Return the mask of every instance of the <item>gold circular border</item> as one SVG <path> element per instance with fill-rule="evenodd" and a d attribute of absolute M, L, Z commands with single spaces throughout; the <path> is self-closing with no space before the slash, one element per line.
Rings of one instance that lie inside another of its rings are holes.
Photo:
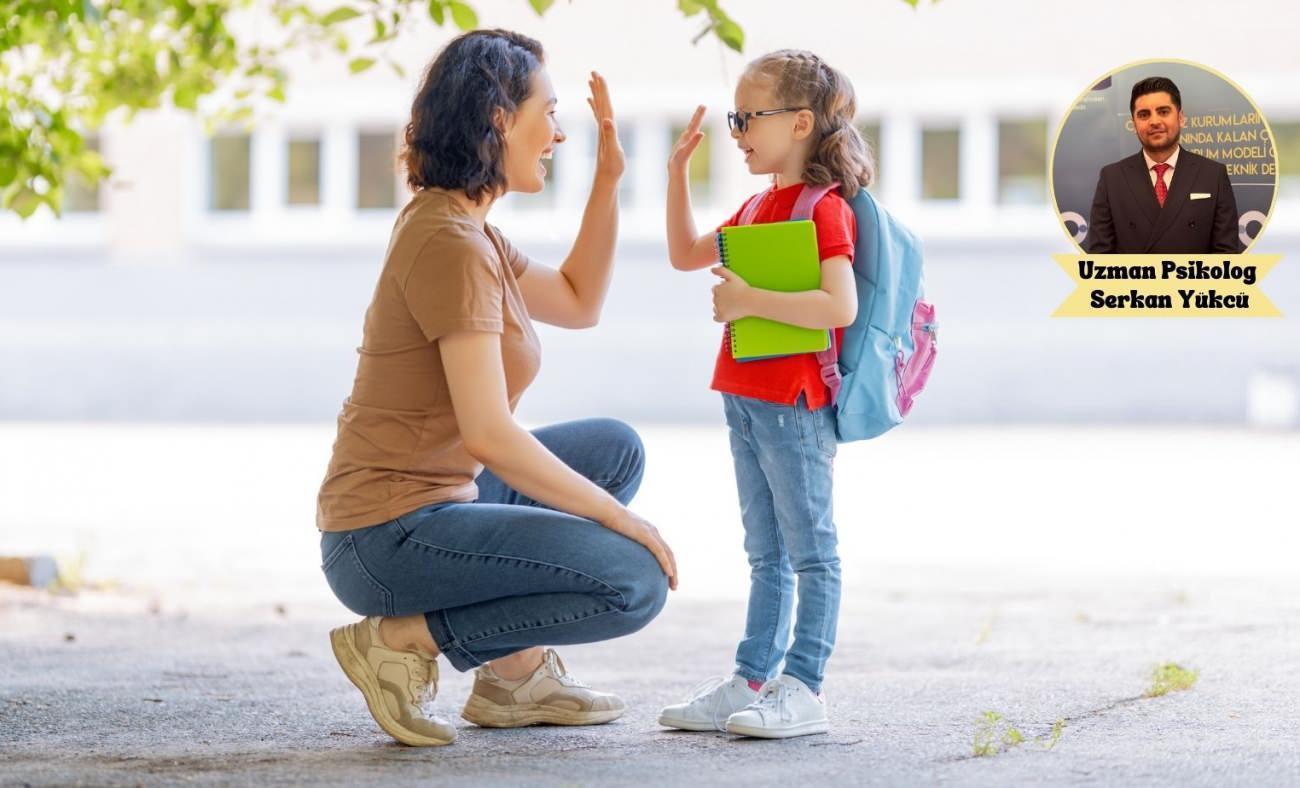
<path fill-rule="evenodd" d="M 1054 177 L 1055 152 L 1065 125 L 1080 102 L 1089 93 L 1103 80 L 1125 70 L 1138 66 L 1156 63 L 1174 63 L 1194 67 L 1218 77 L 1238 91 L 1252 106 L 1267 131 L 1276 169 L 1274 187 L 1269 207 L 1259 231 L 1253 240 L 1240 254 L 1246 254 L 1262 237 L 1274 212 L 1280 185 L 1281 169 L 1274 135 L 1265 115 L 1254 98 L 1237 83 L 1218 70 L 1195 61 L 1172 58 L 1150 58 L 1126 63 L 1109 70 L 1089 83 L 1087 87 L 1077 95 L 1068 107 L 1057 127 L 1048 157 L 1048 185 L 1052 195 L 1054 213 L 1063 232 L 1080 253 L 1088 254 L 1075 240 L 1063 221 L 1056 193 Z"/>

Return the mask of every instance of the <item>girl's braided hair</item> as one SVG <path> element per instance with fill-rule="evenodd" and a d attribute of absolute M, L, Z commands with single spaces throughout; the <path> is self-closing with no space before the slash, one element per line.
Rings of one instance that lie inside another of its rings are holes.
<path fill-rule="evenodd" d="M 763 55 L 747 65 L 744 77 L 760 76 L 768 79 L 778 100 L 785 106 L 805 107 L 811 110 L 815 119 L 811 152 L 803 173 L 803 181 L 814 186 L 839 181 L 841 195 L 848 199 L 875 180 L 875 162 L 869 145 L 853 122 L 856 114 L 856 100 L 853 86 L 844 74 L 807 50 L 783 49 Z"/>

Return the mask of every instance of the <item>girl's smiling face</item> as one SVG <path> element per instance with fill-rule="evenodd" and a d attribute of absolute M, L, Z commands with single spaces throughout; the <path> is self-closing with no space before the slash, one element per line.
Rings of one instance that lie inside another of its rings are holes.
<path fill-rule="evenodd" d="M 549 75 L 542 66 L 532 73 L 530 95 L 509 118 L 498 118 L 505 128 L 505 149 L 503 166 L 509 191 L 532 193 L 543 191 L 546 172 L 543 160 L 551 157 L 555 146 L 567 139 L 555 117 L 556 99 Z M 505 113 L 498 107 L 498 113 Z"/>
<path fill-rule="evenodd" d="M 805 143 L 813 129 L 814 116 L 808 109 L 765 116 L 748 116 L 746 129 L 743 133 L 733 128 L 731 135 L 744 155 L 749 171 L 754 174 L 780 173 L 789 170 L 792 157 L 799 156 L 799 170 L 806 154 Z M 776 95 L 770 80 L 762 75 L 747 74 L 740 79 L 735 92 L 736 113 L 748 113 L 787 108 Z"/>

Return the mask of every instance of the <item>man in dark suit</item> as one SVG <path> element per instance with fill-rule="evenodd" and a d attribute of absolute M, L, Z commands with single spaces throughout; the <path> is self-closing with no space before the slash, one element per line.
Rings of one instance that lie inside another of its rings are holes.
<path fill-rule="evenodd" d="M 1180 148 L 1179 139 L 1184 122 L 1180 92 L 1172 80 L 1164 77 L 1148 77 L 1133 86 L 1129 110 L 1143 151 L 1102 168 L 1094 198 L 1084 246 L 1089 253 L 1241 253 L 1237 205 L 1225 165 Z"/>

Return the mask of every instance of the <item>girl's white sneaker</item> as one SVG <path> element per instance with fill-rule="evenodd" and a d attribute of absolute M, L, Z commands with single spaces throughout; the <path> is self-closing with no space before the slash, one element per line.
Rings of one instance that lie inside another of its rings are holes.
<path fill-rule="evenodd" d="M 726 722 L 731 715 L 754 701 L 758 694 L 743 677 L 734 674 L 730 677 L 722 676 L 713 678 L 701 683 L 693 689 L 685 702 L 664 707 L 658 721 L 660 725 L 690 731 L 724 731 Z"/>
<path fill-rule="evenodd" d="M 728 718 L 725 727 L 726 731 L 739 735 L 764 738 L 784 738 L 828 732 L 829 728 L 825 699 L 822 695 L 813 693 L 804 682 L 792 676 L 783 674 L 764 684 L 754 701 Z"/>

